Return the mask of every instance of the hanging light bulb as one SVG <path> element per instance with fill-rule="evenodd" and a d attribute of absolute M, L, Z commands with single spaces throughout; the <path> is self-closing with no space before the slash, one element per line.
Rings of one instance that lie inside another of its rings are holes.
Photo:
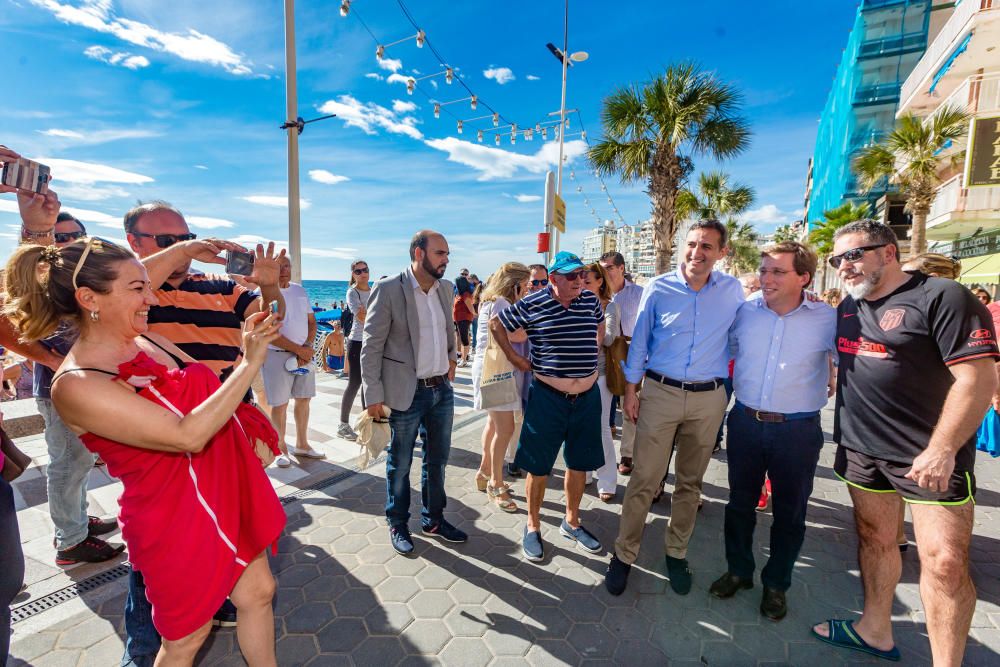
<path fill-rule="evenodd" d="M 613 199 L 612 201 L 611 197 L 608 197 L 608 203 L 613 205 Z"/>
<path fill-rule="evenodd" d="M 499 114 L 497 113 L 493 113 L 492 118 L 493 126 L 498 128 L 499 124 Z"/>
<path fill-rule="evenodd" d="M 566 129 L 569 129 L 570 127 L 570 118 L 567 116 L 565 119 L 565 125 Z"/>
<path fill-rule="evenodd" d="M 581 137 L 581 139 L 586 140 L 586 133 L 585 131 L 581 131 L 580 135 Z"/>
<path fill-rule="evenodd" d="M 601 187 L 602 191 L 607 191 L 607 189 L 606 185 L 602 182 Z"/>
<path fill-rule="evenodd" d="M 463 132 L 463 121 L 458 119 L 457 124 L 457 130 L 458 134 L 462 134 Z"/>
<path fill-rule="evenodd" d="M 416 37 L 416 45 L 418 48 L 422 48 L 424 44 L 425 40 L 425 32 L 422 30 L 418 30 Z"/>
<path fill-rule="evenodd" d="M 446 83 L 450 85 L 453 81 L 454 75 L 453 69 L 451 67 L 447 67 L 445 73 Z"/>
<path fill-rule="evenodd" d="M 377 47 L 376 52 L 376 56 L 377 60 L 381 61 L 383 59 L 384 55 L 385 48 L 383 45 L 379 44 Z"/>
<path fill-rule="evenodd" d="M 499 133 L 496 133 L 495 136 L 495 145 L 499 146 L 501 141 Z"/>
<path fill-rule="evenodd" d="M 547 128 L 542 127 L 541 132 L 543 140 L 547 140 Z"/>
<path fill-rule="evenodd" d="M 575 171 L 571 170 L 570 173 L 570 178 L 571 180 L 575 180 Z"/>
<path fill-rule="evenodd" d="M 539 132 L 540 134 L 541 130 L 540 123 L 536 123 L 535 130 L 535 132 Z"/>
<path fill-rule="evenodd" d="M 470 105 L 472 110 L 476 110 L 478 105 L 478 98 L 477 96 L 473 94 L 470 98 Z"/>
<path fill-rule="evenodd" d="M 408 95 L 412 95 L 415 88 L 416 80 L 411 77 L 407 79 L 406 87 Z"/>
<path fill-rule="evenodd" d="M 436 118 L 440 118 L 441 105 L 439 103 L 435 103 L 434 106 L 434 117 Z"/>
<path fill-rule="evenodd" d="M 533 140 L 533 131 L 532 129 L 528 129 L 524 131 L 524 133 L 525 139 L 529 141 Z"/>
<path fill-rule="evenodd" d="M 349 13 L 351 1 L 349 0 L 342 0 L 340 7 L 340 15 L 343 17 L 347 17 Z"/>
<path fill-rule="evenodd" d="M 595 209 L 592 208 L 591 210 L 591 214 L 596 215 L 596 213 Z"/>
<path fill-rule="evenodd" d="M 580 193 L 584 192 L 583 191 L 582 185 L 577 187 L 577 192 Z"/>
<path fill-rule="evenodd" d="M 516 134 L 514 133 L 513 132 L 510 136 L 510 141 L 511 145 L 514 145 L 516 142 Z"/>
<path fill-rule="evenodd" d="M 483 132 L 484 131 L 481 130 L 477 131 L 477 141 L 480 143 L 484 142 L 483 141 Z"/>

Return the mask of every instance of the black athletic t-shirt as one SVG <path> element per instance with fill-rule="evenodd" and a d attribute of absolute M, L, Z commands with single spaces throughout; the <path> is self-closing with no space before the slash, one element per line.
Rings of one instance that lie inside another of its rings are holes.
<path fill-rule="evenodd" d="M 908 464 L 927 447 L 954 379 L 948 369 L 949 365 L 980 358 L 999 357 L 993 322 L 988 311 L 967 288 L 956 282 L 915 273 L 908 282 L 886 297 L 875 301 L 844 299 L 838 309 L 837 344 L 839 355 L 839 370 L 834 431 L 834 441 L 845 447 L 886 461 Z M 956 456 L 956 471 L 972 471 L 975 454 L 974 434 Z"/>

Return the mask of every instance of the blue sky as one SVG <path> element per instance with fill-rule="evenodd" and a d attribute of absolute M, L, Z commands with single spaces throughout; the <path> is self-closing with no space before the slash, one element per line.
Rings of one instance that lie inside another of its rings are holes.
<path fill-rule="evenodd" d="M 93 233 L 121 239 L 121 214 L 138 199 L 164 198 L 182 209 L 196 233 L 240 239 L 287 239 L 285 134 L 279 130 L 285 109 L 283 8 L 281 0 L 0 0 L 0 41 L 4 46 L 0 142 L 51 165 L 64 208 L 85 220 Z M 396 0 L 353 0 L 351 15 L 343 19 L 334 0 L 300 0 L 296 3 L 299 114 L 308 119 L 333 111 L 340 117 L 308 126 L 300 141 L 304 278 L 346 280 L 350 258 L 365 257 L 376 276 L 399 270 L 406 263 L 408 238 L 423 226 L 444 231 L 452 246 L 452 268 L 467 267 L 484 276 L 504 260 L 537 261 L 534 236 L 541 230 L 544 171 L 555 168 L 557 145 L 540 139 L 476 143 L 476 128 L 490 129 L 490 121 L 468 122 L 461 136 L 448 112 L 435 119 L 429 97 L 445 102 L 468 95 L 457 83 L 447 86 L 443 76 L 422 82 L 411 97 L 400 80 L 443 70 L 429 47 L 416 48 L 413 39 L 388 49 L 380 66 L 375 57 L 376 43 L 357 17 L 385 44 L 415 34 Z M 853 0 L 732 2 L 570 0 L 570 51 L 587 50 L 590 60 L 570 69 L 568 107 L 578 108 L 591 142 L 600 137 L 600 101 L 618 86 L 646 80 L 672 61 L 692 59 L 743 89 L 754 136 L 750 151 L 722 167 L 757 190 L 758 203 L 747 217 L 764 231 L 800 217 L 807 161 L 813 150 L 817 121 L 856 10 Z M 405 4 L 429 41 L 482 102 L 475 113 L 463 102 L 444 107 L 462 118 L 485 114 L 485 103 L 524 129 L 559 109 L 560 66 L 543 45 L 562 42 L 562 0 L 513 0 L 503 3 L 406 0 Z M 567 137 L 567 153 L 577 181 L 565 181 L 569 229 L 561 247 L 578 251 L 582 237 L 596 222 L 575 186 L 582 186 L 600 216 L 612 217 L 611 208 L 584 162 L 580 137 Z M 642 188 L 607 181 L 608 191 L 628 223 L 648 218 L 651 205 Z M 10 194 L 0 198 L 0 251 L 16 244 L 16 216 Z M 716 167 L 702 158 L 696 171 Z M 569 133 L 580 130 L 574 116 Z"/>

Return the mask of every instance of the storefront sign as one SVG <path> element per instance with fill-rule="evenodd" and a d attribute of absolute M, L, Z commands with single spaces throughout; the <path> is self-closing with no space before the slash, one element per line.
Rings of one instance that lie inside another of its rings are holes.
<path fill-rule="evenodd" d="M 969 144 L 966 161 L 966 187 L 991 187 L 1000 186 L 1000 116 L 984 118 L 974 118 L 971 123 L 969 134 Z"/>
<path fill-rule="evenodd" d="M 939 249 L 935 248 L 933 252 L 940 252 L 949 255 L 958 259 L 962 259 L 981 256 L 1000 252 L 1000 232 L 980 235 L 957 240 L 950 244 L 950 249 L 946 247 Z"/>

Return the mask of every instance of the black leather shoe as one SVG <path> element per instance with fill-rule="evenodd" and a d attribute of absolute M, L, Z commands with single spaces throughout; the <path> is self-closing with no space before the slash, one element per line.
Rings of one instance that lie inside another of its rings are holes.
<path fill-rule="evenodd" d="M 692 585 L 692 572 L 688 567 L 688 563 L 686 559 L 677 559 L 666 555 L 666 562 L 668 573 L 670 586 L 673 591 L 680 595 L 685 595 L 690 592 Z"/>
<path fill-rule="evenodd" d="M 773 621 L 779 621 L 785 617 L 787 613 L 787 606 L 785 593 L 765 586 L 760 607 L 761 614 Z"/>
<path fill-rule="evenodd" d="M 631 565 L 625 563 L 618 559 L 617 555 L 613 553 L 605 575 L 605 584 L 606 588 L 611 595 L 617 596 L 622 594 L 626 588 L 627 584 L 627 580 L 631 569 Z"/>
<path fill-rule="evenodd" d="M 741 590 L 748 590 L 754 587 L 753 578 L 745 578 L 734 575 L 729 572 L 726 572 L 710 586 L 709 592 L 714 596 L 720 599 L 727 599 L 732 597 Z"/>

